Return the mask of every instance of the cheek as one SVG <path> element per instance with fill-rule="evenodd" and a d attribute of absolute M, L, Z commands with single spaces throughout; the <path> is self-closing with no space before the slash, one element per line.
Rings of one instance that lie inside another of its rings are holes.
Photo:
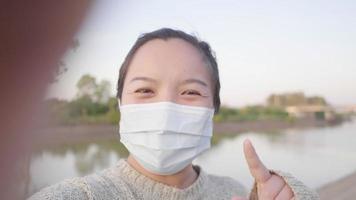
<path fill-rule="evenodd" d="M 199 98 L 192 98 L 192 99 L 184 97 L 180 98 L 178 98 L 177 103 L 186 105 L 195 106 L 206 107 L 210 108 L 214 108 L 213 97 L 211 96 L 207 96 L 209 97 Z"/>
<path fill-rule="evenodd" d="M 123 93 L 121 100 L 121 105 L 130 104 L 135 104 L 142 103 L 142 100 L 139 99 L 133 95 Z"/>
<path fill-rule="evenodd" d="M 214 108 L 214 91 L 211 89 L 210 89 L 208 93 L 208 97 L 205 98 L 205 102 L 207 107 Z M 211 84 L 210 86 L 209 84 L 209 88 L 211 88 Z"/>
<path fill-rule="evenodd" d="M 126 95 L 124 94 L 122 94 L 120 102 L 121 105 L 123 105 L 127 104 L 128 100 Z"/>
<path fill-rule="evenodd" d="M 120 101 L 121 105 L 122 105 L 134 103 L 134 101 L 133 103 L 134 99 L 132 99 L 132 97 L 128 94 L 127 93 L 126 89 L 127 90 L 124 86 L 123 88 L 121 98 L 121 103 Z"/>
<path fill-rule="evenodd" d="M 214 108 L 214 93 L 212 92 L 208 95 L 210 96 L 206 98 L 206 106 L 212 108 Z"/>
<path fill-rule="evenodd" d="M 211 96 L 208 98 L 208 102 L 207 102 L 209 107 L 212 108 L 214 108 L 214 98 L 215 97 Z"/>
<path fill-rule="evenodd" d="M 210 96 L 208 97 L 203 99 L 203 101 L 201 101 L 205 104 L 203 106 L 211 108 L 214 108 L 213 97 L 214 96 Z"/>

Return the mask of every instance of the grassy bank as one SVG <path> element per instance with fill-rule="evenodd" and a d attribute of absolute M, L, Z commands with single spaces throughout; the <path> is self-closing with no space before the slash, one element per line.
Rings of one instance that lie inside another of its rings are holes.
<path fill-rule="evenodd" d="M 117 108 L 117 98 L 109 98 L 108 103 L 101 103 L 93 101 L 87 95 L 72 101 L 69 101 L 54 99 L 47 100 L 46 107 L 48 118 L 48 123 L 53 126 L 66 125 L 77 125 L 90 124 L 94 125 L 107 124 L 117 124 L 120 118 L 119 112 Z M 227 122 L 231 123 L 234 122 L 248 122 L 271 121 L 293 122 L 295 119 L 291 117 L 281 108 L 256 105 L 257 106 L 248 106 L 240 108 L 221 107 L 219 113 L 214 116 L 214 122 L 220 123 Z"/>

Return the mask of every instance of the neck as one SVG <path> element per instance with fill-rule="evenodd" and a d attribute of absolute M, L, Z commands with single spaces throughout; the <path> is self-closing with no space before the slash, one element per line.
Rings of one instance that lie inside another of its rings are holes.
<path fill-rule="evenodd" d="M 182 189 L 186 188 L 193 184 L 195 180 L 196 180 L 198 176 L 196 171 L 193 168 L 192 164 L 189 165 L 179 172 L 175 174 L 171 175 L 162 175 L 154 174 L 148 171 L 144 168 L 130 155 L 127 160 L 128 163 L 136 170 L 142 174 L 158 182 L 164 183 L 164 184 Z"/>

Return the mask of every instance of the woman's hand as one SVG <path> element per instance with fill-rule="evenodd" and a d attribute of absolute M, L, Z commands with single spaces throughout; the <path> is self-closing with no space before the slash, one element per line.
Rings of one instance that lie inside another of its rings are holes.
<path fill-rule="evenodd" d="M 264 165 L 260 160 L 251 142 L 248 139 L 244 141 L 244 152 L 247 163 L 251 174 L 254 178 L 257 185 L 257 195 L 259 200 L 287 200 L 294 199 L 294 194 L 290 187 L 286 183 L 280 176 L 271 173 Z M 232 200 L 246 200 L 246 198 L 238 197 L 233 197 Z"/>

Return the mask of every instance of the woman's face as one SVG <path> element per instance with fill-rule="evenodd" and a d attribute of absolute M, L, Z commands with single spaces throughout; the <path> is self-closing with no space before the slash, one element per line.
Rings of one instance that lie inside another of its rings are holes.
<path fill-rule="evenodd" d="M 167 101 L 185 105 L 198 106 L 213 108 L 213 97 L 211 76 L 209 69 L 200 52 L 193 46 L 184 40 L 178 39 L 173 39 L 165 40 L 156 39 L 148 42 L 138 49 L 131 62 L 125 79 L 121 101 L 121 105 L 130 104 L 151 103 L 156 102 Z"/>

